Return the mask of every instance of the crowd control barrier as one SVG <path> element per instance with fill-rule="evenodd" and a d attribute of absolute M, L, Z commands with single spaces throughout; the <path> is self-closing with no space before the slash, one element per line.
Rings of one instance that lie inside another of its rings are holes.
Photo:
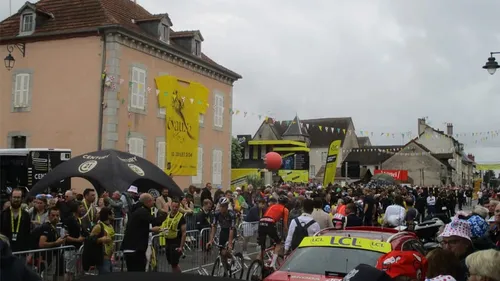
<path fill-rule="evenodd" d="M 97 268 L 92 268 L 87 271 L 83 271 L 82 266 L 82 258 L 83 246 L 76 250 L 73 246 L 64 246 L 54 248 L 33 250 L 13 253 L 16 256 L 25 261 L 28 266 L 41 276 L 44 281 L 63 280 L 57 276 L 62 276 L 66 273 L 72 275 L 76 279 L 86 275 L 93 275 L 97 274 Z M 186 240 L 180 260 L 179 265 L 183 273 L 200 274 L 208 275 L 211 274 L 213 262 L 218 255 L 219 248 L 214 244 L 209 250 L 206 246 L 210 239 L 211 228 L 206 228 L 199 230 L 194 229 L 186 231 Z M 248 257 L 245 261 L 245 268 L 251 263 L 250 259 L 254 259 L 260 250 L 257 244 L 258 230 L 258 222 L 242 222 L 237 228 L 234 246 L 233 253 L 242 253 Z M 147 271 L 170 272 L 172 269 L 167 260 L 167 254 L 168 250 L 164 241 L 162 243 L 162 234 L 156 234 L 150 238 L 150 248 L 148 251 L 148 260 Z M 126 265 L 121 247 L 124 234 L 117 232 L 115 235 L 115 251 L 112 259 L 113 271 L 126 271 Z M 215 243 L 218 243 L 217 239 L 220 229 L 216 229 Z M 278 224 L 278 232 L 282 233 L 281 224 Z M 114 222 L 120 224 L 120 220 Z"/>

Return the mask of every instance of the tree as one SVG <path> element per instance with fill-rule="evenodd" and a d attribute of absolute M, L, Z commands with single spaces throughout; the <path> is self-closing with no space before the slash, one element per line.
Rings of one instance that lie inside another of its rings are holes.
<path fill-rule="evenodd" d="M 489 170 L 487 171 L 486 171 L 483 177 L 483 182 L 486 184 L 490 183 L 490 181 L 496 179 L 496 176 L 494 171 L 493 170 Z"/>
<path fill-rule="evenodd" d="M 231 156 L 231 164 L 232 168 L 239 168 L 242 162 L 243 158 L 242 152 L 243 148 L 236 137 L 232 137 Z"/>

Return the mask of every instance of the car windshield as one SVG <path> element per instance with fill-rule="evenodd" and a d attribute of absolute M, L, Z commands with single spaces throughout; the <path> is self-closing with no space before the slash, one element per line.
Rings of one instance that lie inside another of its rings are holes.
<path fill-rule="evenodd" d="M 296 273 L 315 274 L 324 275 L 326 271 L 338 273 L 342 274 L 346 274 L 360 264 L 366 264 L 375 266 L 379 257 L 382 256 L 382 253 L 371 251 L 348 248 L 326 247 L 306 247 L 302 248 L 298 248 L 285 262 L 280 269 L 282 271 L 288 271 Z"/>

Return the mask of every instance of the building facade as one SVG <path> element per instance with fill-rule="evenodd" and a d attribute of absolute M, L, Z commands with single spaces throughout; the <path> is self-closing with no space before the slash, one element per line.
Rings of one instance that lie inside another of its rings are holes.
<path fill-rule="evenodd" d="M 453 124 L 447 124 L 447 129 L 446 133 L 435 129 L 426 124 L 425 119 L 418 119 L 418 129 L 419 136 L 415 141 L 424 146 L 431 151 L 434 156 L 448 163 L 453 168 L 451 176 L 451 183 L 457 185 L 472 185 L 474 161 L 465 154 L 463 144 L 461 143 L 453 137 Z"/>
<path fill-rule="evenodd" d="M 451 183 L 451 175 L 453 168 L 444 161 L 441 160 L 432 155 L 431 151 L 414 140 L 412 140 L 403 147 L 396 153 L 382 163 L 383 170 L 391 170 L 408 171 L 409 181 L 416 185 L 423 186 L 439 186 Z"/>
<path fill-rule="evenodd" d="M 231 161 L 231 114 L 224 109 L 232 108 L 233 92 L 233 83 L 242 77 L 238 74 L 214 62 L 201 51 L 204 39 L 199 31 L 186 31 L 176 32 L 171 29 L 172 23 L 168 14 L 153 15 L 132 1 L 107 0 L 101 6 L 98 2 L 84 1 L 79 9 L 73 9 L 71 2 L 61 5 L 60 1 L 42 0 L 35 4 L 27 3 L 16 14 L 0 22 L 0 56 L 4 57 L 8 55 L 6 46 L 14 46 L 11 50 L 16 62 L 13 70 L 0 70 L 0 147 L 48 147 L 71 148 L 74 156 L 99 149 L 115 149 L 129 152 L 147 159 L 164 169 L 165 162 L 165 113 L 158 105 L 155 78 L 162 75 L 173 75 L 184 81 L 199 82 L 210 90 L 209 107 L 204 115 L 200 115 L 200 131 L 198 155 L 198 172 L 196 176 L 174 176 L 174 180 L 183 188 L 190 184 L 203 185 L 208 182 L 225 187 L 229 186 Z M 24 50 L 24 56 L 15 46 Z"/>

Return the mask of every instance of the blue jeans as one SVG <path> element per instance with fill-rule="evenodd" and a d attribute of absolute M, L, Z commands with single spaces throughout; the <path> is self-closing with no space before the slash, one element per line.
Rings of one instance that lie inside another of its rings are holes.
<path fill-rule="evenodd" d="M 106 257 L 103 261 L 103 264 L 100 266 L 98 268 L 99 275 L 110 273 L 112 272 L 112 263 L 110 259 L 106 259 Z"/>

